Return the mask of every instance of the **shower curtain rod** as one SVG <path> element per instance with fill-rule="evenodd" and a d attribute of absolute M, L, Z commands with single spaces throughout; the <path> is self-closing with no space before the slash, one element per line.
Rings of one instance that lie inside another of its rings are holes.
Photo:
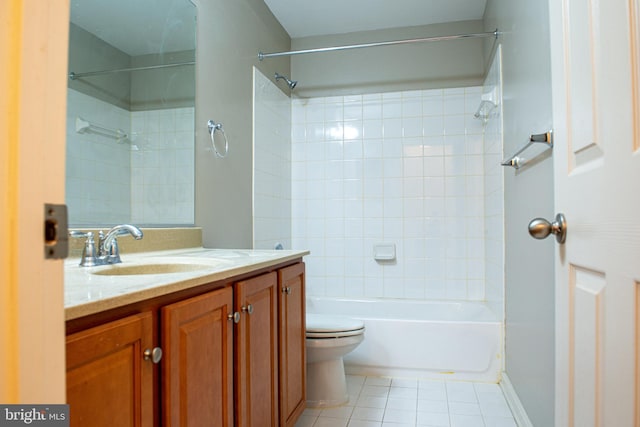
<path fill-rule="evenodd" d="M 175 67 L 190 65 L 194 65 L 196 61 L 191 61 L 189 62 L 175 63 L 146 66 L 126 68 L 98 71 L 80 73 L 70 72 L 69 77 L 70 80 L 74 80 L 79 78 L 88 77 L 107 74 L 112 74 L 116 73 L 125 72 L 146 70 Z"/>
<path fill-rule="evenodd" d="M 392 41 L 376 42 L 362 44 L 338 46 L 291 51 L 268 53 L 259 52 L 258 57 L 261 62 L 265 58 L 285 56 L 290 56 L 302 54 L 326 52 L 335 51 L 355 49 L 374 47 L 416 43 L 454 40 L 472 38 L 482 38 L 495 37 L 497 40 L 499 33 L 497 28 L 495 31 L 478 33 L 462 34 L 447 36 L 440 36 L 424 38 L 399 40 Z"/>

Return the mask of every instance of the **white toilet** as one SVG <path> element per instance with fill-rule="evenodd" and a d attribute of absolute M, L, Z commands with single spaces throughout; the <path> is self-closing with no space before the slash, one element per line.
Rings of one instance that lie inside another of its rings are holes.
<path fill-rule="evenodd" d="M 343 360 L 343 356 L 354 350 L 364 340 L 364 323 L 360 320 L 340 316 L 306 313 L 307 383 L 307 407 L 319 407 L 336 406 L 348 402 L 349 398 L 347 390 Z"/>

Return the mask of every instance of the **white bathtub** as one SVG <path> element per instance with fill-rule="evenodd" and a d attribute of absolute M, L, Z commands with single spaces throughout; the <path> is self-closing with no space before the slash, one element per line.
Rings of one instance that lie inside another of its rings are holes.
<path fill-rule="evenodd" d="M 350 374 L 437 379 L 452 379 L 470 381 L 499 382 L 502 369 L 502 325 L 498 318 L 487 306 L 480 302 L 441 302 L 379 299 L 345 299 L 309 297 L 307 301 L 307 311 L 311 313 L 336 314 L 361 319 L 365 322 L 365 339 L 357 349 L 345 357 L 345 371 Z"/>

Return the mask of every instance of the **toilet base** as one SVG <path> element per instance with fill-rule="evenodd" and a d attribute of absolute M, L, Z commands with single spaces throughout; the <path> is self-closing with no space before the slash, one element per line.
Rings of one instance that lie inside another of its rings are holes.
<path fill-rule="evenodd" d="M 342 358 L 335 359 L 311 363 L 307 363 L 307 407 L 321 407 L 338 406 L 348 402 L 349 397 L 347 390 L 346 380 L 343 361 Z"/>

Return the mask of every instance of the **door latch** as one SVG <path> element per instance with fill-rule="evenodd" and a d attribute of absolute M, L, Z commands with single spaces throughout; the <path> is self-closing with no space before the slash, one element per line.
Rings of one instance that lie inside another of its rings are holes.
<path fill-rule="evenodd" d="M 68 225 L 67 206 L 63 204 L 45 204 L 44 209 L 45 218 L 44 221 L 44 251 L 45 259 L 63 259 L 67 257 L 69 249 L 68 242 Z"/>

